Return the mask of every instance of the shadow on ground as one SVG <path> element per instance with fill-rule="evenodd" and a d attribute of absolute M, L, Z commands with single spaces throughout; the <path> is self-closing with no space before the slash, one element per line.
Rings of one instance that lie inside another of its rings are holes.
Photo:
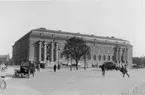
<path fill-rule="evenodd" d="M 13 77 L 15 75 L 11 74 L 7 74 L 7 75 L 4 76 L 6 77 Z"/>
<path fill-rule="evenodd" d="M 16 78 L 21 79 L 26 77 L 17 77 L 13 74 L 8 74 L 4 76 L 6 77 L 4 78 Z"/>

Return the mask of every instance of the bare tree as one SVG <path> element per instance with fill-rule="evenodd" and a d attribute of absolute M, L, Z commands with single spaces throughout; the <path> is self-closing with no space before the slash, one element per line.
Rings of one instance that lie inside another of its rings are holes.
<path fill-rule="evenodd" d="M 76 70 L 78 70 L 78 63 L 80 59 L 83 55 L 89 54 L 89 47 L 87 46 L 85 41 L 81 38 L 75 37 L 71 37 L 70 39 L 66 40 L 66 43 L 63 50 L 62 55 L 63 55 L 67 58 L 66 59 L 72 58 L 71 59 L 75 60 Z"/>

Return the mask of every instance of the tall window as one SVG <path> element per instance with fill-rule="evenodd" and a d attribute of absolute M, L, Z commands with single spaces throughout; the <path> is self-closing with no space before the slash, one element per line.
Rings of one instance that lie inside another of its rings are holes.
<path fill-rule="evenodd" d="M 101 55 L 99 55 L 99 60 L 101 60 Z"/>
<path fill-rule="evenodd" d="M 89 60 L 91 60 L 91 55 L 88 56 Z"/>
<path fill-rule="evenodd" d="M 110 61 L 110 56 L 108 54 L 108 61 Z"/>
<path fill-rule="evenodd" d="M 96 55 L 94 55 L 94 60 L 96 60 Z"/>
<path fill-rule="evenodd" d="M 113 54 L 112 59 L 114 62 L 115 60 L 115 56 Z"/>
<path fill-rule="evenodd" d="M 56 57 L 57 49 L 56 51 L 57 47 L 57 42 L 54 42 L 54 51 L 53 49 L 54 56 L 53 54 L 54 61 L 56 61 Z"/>
<path fill-rule="evenodd" d="M 41 61 L 44 61 L 44 42 L 42 42 L 41 45 Z"/>
<path fill-rule="evenodd" d="M 105 55 L 103 56 L 104 60 L 106 60 L 106 56 Z"/>
<path fill-rule="evenodd" d="M 46 55 L 47 55 L 46 59 L 50 61 L 51 61 L 51 43 L 49 43 L 48 45 L 47 43 L 46 49 L 47 47 L 46 51 Z"/>

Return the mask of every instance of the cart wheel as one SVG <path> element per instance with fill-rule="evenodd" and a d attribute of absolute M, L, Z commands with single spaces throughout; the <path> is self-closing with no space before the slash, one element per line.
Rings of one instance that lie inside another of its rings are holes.
<path fill-rule="evenodd" d="M 5 80 L 1 80 L 0 83 L 0 88 L 1 90 L 5 90 L 6 88 L 6 81 Z"/>

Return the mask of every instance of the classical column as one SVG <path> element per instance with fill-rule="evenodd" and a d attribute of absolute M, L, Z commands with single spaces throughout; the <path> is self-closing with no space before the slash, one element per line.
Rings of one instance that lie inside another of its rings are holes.
<path fill-rule="evenodd" d="M 51 62 L 55 61 L 54 60 L 54 42 L 51 42 Z"/>
<path fill-rule="evenodd" d="M 122 63 L 122 48 L 120 48 L 120 63 Z"/>
<path fill-rule="evenodd" d="M 116 63 L 118 63 L 118 48 L 116 48 Z"/>
<path fill-rule="evenodd" d="M 59 52 L 58 45 L 58 41 L 56 44 L 56 59 L 58 62 L 59 65 Z"/>
<path fill-rule="evenodd" d="M 44 44 L 44 60 L 46 63 L 46 56 L 47 58 L 46 53 L 46 47 L 47 43 L 45 41 Z"/>
<path fill-rule="evenodd" d="M 42 43 L 43 42 L 39 41 L 39 61 L 41 61 L 41 53 Z"/>
<path fill-rule="evenodd" d="M 121 54 L 121 62 L 124 63 L 124 49 L 122 47 Z"/>
<path fill-rule="evenodd" d="M 120 63 L 120 48 L 118 48 L 118 63 Z"/>
<path fill-rule="evenodd" d="M 126 49 L 126 64 L 128 61 L 128 49 Z"/>

